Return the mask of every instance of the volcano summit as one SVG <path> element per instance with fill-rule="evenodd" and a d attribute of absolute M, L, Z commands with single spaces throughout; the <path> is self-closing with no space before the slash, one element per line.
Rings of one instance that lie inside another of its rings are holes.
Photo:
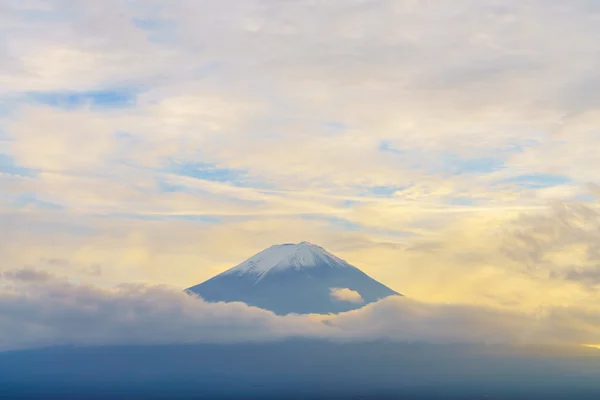
<path fill-rule="evenodd" d="M 337 313 L 359 308 L 367 304 L 398 293 L 373 279 L 357 268 L 328 252 L 321 247 L 307 242 L 296 244 L 285 244 L 271 246 L 236 266 L 202 283 L 187 289 L 187 291 L 198 295 L 208 302 L 243 302 L 250 305 L 269 310 L 281 315 L 292 313 L 304 314 L 311 313 Z"/>

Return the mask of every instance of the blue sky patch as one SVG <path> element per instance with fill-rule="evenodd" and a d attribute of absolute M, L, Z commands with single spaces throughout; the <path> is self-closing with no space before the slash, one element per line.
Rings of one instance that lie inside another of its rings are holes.
<path fill-rule="evenodd" d="M 387 152 L 398 155 L 405 154 L 406 154 L 406 151 L 403 151 L 396 148 L 390 143 L 392 142 L 386 141 L 385 140 L 380 142 L 378 149 L 383 152 Z"/>
<path fill-rule="evenodd" d="M 187 186 L 178 184 L 172 184 L 163 180 L 157 178 L 156 183 L 159 191 L 163 193 L 187 192 L 191 191 L 190 190 Z"/>
<path fill-rule="evenodd" d="M 367 194 L 372 195 L 380 197 L 389 197 L 393 195 L 396 191 L 403 190 L 403 188 L 398 186 L 375 186 L 367 189 Z"/>
<path fill-rule="evenodd" d="M 186 176 L 209 181 L 233 183 L 234 184 L 242 184 L 245 180 L 247 171 L 225 168 L 218 168 L 215 164 L 198 162 L 200 163 L 185 163 L 173 164 L 168 170 L 168 172 L 182 176 Z"/>
<path fill-rule="evenodd" d="M 187 215 L 176 215 L 168 216 L 168 218 L 184 220 L 191 221 L 195 221 L 209 223 L 220 223 L 222 222 L 222 218 L 218 216 L 210 215 L 204 215 L 191 214 Z"/>
<path fill-rule="evenodd" d="M 35 176 L 37 172 L 35 170 L 27 168 L 20 166 L 15 163 L 13 158 L 5 154 L 0 153 L 0 172 L 5 173 L 12 175 L 16 175 L 26 177 L 31 177 Z"/>
<path fill-rule="evenodd" d="M 125 213 L 111 213 L 107 217 L 133 219 L 137 220 L 154 221 L 171 220 L 175 219 L 180 220 L 189 220 L 203 222 L 214 223 L 218 223 L 223 221 L 220 217 L 211 215 L 185 214 L 178 215 L 158 214 L 147 214 Z"/>
<path fill-rule="evenodd" d="M 235 186 L 242 187 L 267 190 L 272 189 L 276 189 L 273 185 L 267 182 L 256 180 L 248 176 L 248 171 L 239 169 L 225 168 L 220 167 L 213 163 L 201 162 L 172 162 L 162 171 L 169 173 L 208 181 L 228 183 Z"/>
<path fill-rule="evenodd" d="M 523 187 L 537 189 L 555 186 L 563 184 L 571 183 L 573 180 L 567 176 L 550 174 L 542 174 L 529 174 L 521 175 L 503 180 L 497 183 L 513 183 Z"/>
<path fill-rule="evenodd" d="M 354 207 L 357 203 L 358 205 L 358 201 L 354 200 L 344 200 L 342 204 L 344 204 L 342 205 L 347 208 Z"/>
<path fill-rule="evenodd" d="M 462 174 L 473 174 L 490 173 L 502 169 L 504 166 L 504 159 L 489 157 L 467 158 L 463 158 L 454 154 L 446 154 L 441 158 L 442 166 L 441 164 L 442 173 L 448 173 L 457 175 Z"/>
<path fill-rule="evenodd" d="M 330 223 L 332 227 L 343 228 L 341 229 L 352 231 L 359 231 L 361 228 L 361 226 L 357 224 L 343 218 L 338 217 L 319 214 L 304 214 L 299 217 L 304 220 L 315 221 L 326 221 Z"/>
<path fill-rule="evenodd" d="M 49 210 L 62 210 L 66 208 L 58 204 L 41 200 L 33 193 L 24 193 L 19 195 L 18 195 L 15 204 L 18 208 L 21 208 L 30 206 L 34 206 L 35 208 Z"/>
<path fill-rule="evenodd" d="M 323 217 L 322 219 L 327 221 L 331 223 L 333 226 L 343 228 L 341 229 L 352 231 L 358 231 L 362 228 L 361 227 L 360 225 L 347 220 L 342 218 L 334 217 Z"/>
<path fill-rule="evenodd" d="M 174 40 L 178 26 L 175 22 L 158 18 L 133 18 L 132 21 L 133 25 L 139 29 L 146 31 L 148 35 L 148 40 L 155 43 L 167 43 Z"/>
<path fill-rule="evenodd" d="M 10 99 L 2 98 L 0 98 L 0 116 L 5 116 L 9 115 L 11 111 L 15 108 L 15 105 L 14 100 Z"/>
<path fill-rule="evenodd" d="M 77 92 L 73 91 L 41 92 L 32 92 L 28 93 L 30 98 L 39 103 L 58 108 L 65 109 L 74 109 L 82 107 L 103 108 L 121 108 L 134 106 L 136 101 L 137 91 L 123 89 L 121 90 L 110 90 L 88 91 Z"/>
<path fill-rule="evenodd" d="M 133 139 L 134 137 L 132 134 L 124 131 L 118 131 L 116 132 L 115 133 L 115 138 L 121 140 L 126 140 Z"/>
<path fill-rule="evenodd" d="M 451 153 L 441 153 L 433 151 L 415 150 L 411 151 L 398 149 L 389 141 L 381 141 L 378 148 L 379 151 L 405 156 L 406 160 L 413 168 L 424 169 L 432 173 L 440 173 L 457 175 L 462 174 L 467 174 L 490 173 L 504 168 L 504 157 L 481 157 L 467 158 Z"/>

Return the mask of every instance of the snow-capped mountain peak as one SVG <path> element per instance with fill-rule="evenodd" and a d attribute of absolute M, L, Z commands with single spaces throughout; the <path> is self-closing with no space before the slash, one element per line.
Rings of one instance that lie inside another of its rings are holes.
<path fill-rule="evenodd" d="M 251 274 L 260 276 L 272 270 L 280 270 L 292 268 L 297 269 L 309 268 L 317 266 L 342 267 L 354 268 L 343 260 L 326 251 L 325 249 L 309 242 L 303 242 L 296 244 L 286 244 L 274 245 L 260 252 L 238 265 L 224 272 L 222 275 L 230 275 L 228 274 L 242 275 Z"/>
<path fill-rule="evenodd" d="M 236 266 L 204 282 L 186 289 L 187 292 L 198 295 L 208 302 L 243 302 L 249 305 L 269 310 L 281 315 L 292 313 L 306 314 L 311 313 L 334 313 L 348 311 L 399 293 L 376 281 L 357 268 L 328 252 L 322 247 L 306 242 L 295 244 L 282 244 L 269 247 Z"/>

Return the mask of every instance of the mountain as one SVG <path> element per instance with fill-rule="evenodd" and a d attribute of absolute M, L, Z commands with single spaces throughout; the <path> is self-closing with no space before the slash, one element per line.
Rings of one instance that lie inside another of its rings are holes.
<path fill-rule="evenodd" d="M 337 313 L 359 308 L 367 304 L 398 293 L 373 279 L 352 265 L 328 252 L 321 247 L 307 242 L 296 244 L 285 244 L 271 246 L 238 265 L 198 285 L 188 288 L 187 291 L 198 295 L 208 302 L 232 302 L 239 301 L 283 315 L 291 313 L 305 314 L 310 313 Z"/>

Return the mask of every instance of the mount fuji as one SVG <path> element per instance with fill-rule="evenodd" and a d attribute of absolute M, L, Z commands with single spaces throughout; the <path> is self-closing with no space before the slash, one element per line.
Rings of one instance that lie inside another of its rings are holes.
<path fill-rule="evenodd" d="M 296 244 L 285 244 L 271 246 L 236 266 L 200 284 L 186 289 L 187 293 L 195 293 L 208 302 L 243 302 L 249 305 L 269 310 L 280 315 L 292 313 L 302 314 L 315 313 L 327 314 L 347 311 L 358 308 L 386 297 L 400 294 L 373 279 L 354 266 L 328 252 L 321 247 L 307 242 Z"/>

